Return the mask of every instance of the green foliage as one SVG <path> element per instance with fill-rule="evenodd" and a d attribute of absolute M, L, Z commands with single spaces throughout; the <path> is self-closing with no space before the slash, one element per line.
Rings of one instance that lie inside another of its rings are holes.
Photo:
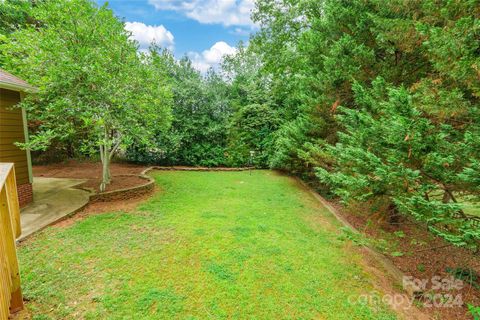
<path fill-rule="evenodd" d="M 469 285 L 478 289 L 480 289 L 480 284 L 479 280 L 480 280 L 479 276 L 475 271 L 471 269 L 461 268 L 446 268 L 446 272 L 450 273 L 452 275 L 456 278 L 461 280 L 469 284 Z"/>
<path fill-rule="evenodd" d="M 473 316 L 474 320 L 480 320 L 480 306 L 473 306 L 475 305 L 468 304 L 468 309 L 471 315 Z"/>
<path fill-rule="evenodd" d="M 256 151 L 253 161 L 253 165 L 260 167 L 266 167 L 268 162 L 268 157 L 272 147 L 273 141 L 272 133 L 275 129 L 278 122 L 275 112 L 267 105 L 263 104 L 248 104 L 250 105 L 241 106 L 238 111 L 234 114 L 230 125 L 229 142 L 229 146 L 228 151 L 231 163 L 236 164 L 244 164 L 249 163 L 250 151 Z"/>
<path fill-rule="evenodd" d="M 349 240 L 351 241 L 355 244 L 359 246 L 367 246 L 371 244 L 369 239 L 362 234 L 359 233 L 352 230 L 351 228 L 347 227 L 340 227 L 341 233 L 339 237 L 340 240 Z"/>
<path fill-rule="evenodd" d="M 272 151 L 274 139 L 273 133 L 277 130 L 280 121 L 278 113 L 274 109 L 273 99 L 269 94 L 271 84 L 266 77 L 259 73 L 261 65 L 260 57 L 248 47 L 240 43 L 237 53 L 233 56 L 226 57 L 222 67 L 224 77 L 229 82 L 228 97 L 233 113 L 229 126 L 228 149 L 229 160 L 231 164 L 248 163 L 250 151 L 256 152 L 252 163 L 258 167 L 267 167 L 269 158 Z"/>
<path fill-rule="evenodd" d="M 173 119 L 170 129 L 162 135 L 158 130 L 153 146 L 147 146 L 140 144 L 131 147 L 127 153 L 127 157 L 133 161 L 163 164 L 214 166 L 225 165 L 227 161 L 225 153 L 227 141 L 227 134 L 228 120 L 231 113 L 226 98 L 226 85 L 218 75 L 212 71 L 204 77 L 194 69 L 189 58 L 183 58 L 177 62 L 169 52 L 157 53 L 152 51 L 151 56 L 164 58 L 158 59 L 159 63 L 165 63 L 171 82 L 174 103 L 172 111 Z"/>
<path fill-rule="evenodd" d="M 32 6 L 35 5 L 32 1 L 22 0 L 4 0 L 0 2 L 0 36 L 4 36 L 8 35 L 14 31 L 34 22 L 31 15 Z"/>
<path fill-rule="evenodd" d="M 31 1 L 21 0 L 5 0 L 0 2 L 0 45 L 6 41 L 7 41 L 9 35 L 13 32 L 30 24 L 34 24 L 36 22 L 32 19 L 31 12 L 33 3 Z M 4 67 L 5 59 L 2 53 L 0 51 L 0 67 Z"/>
<path fill-rule="evenodd" d="M 39 88 L 39 94 L 33 96 L 24 104 L 27 108 L 30 118 L 41 124 L 32 135 L 34 143 L 25 146 L 28 148 L 43 147 L 37 144 L 45 140 L 51 141 L 53 135 L 58 140 L 73 144 L 84 153 L 90 154 L 99 149 L 104 168 L 104 183 L 109 183 L 110 177 L 108 165 L 113 154 L 120 148 L 136 142 L 145 144 L 150 142 L 154 132 L 151 128 L 160 128 L 168 125 L 170 118 L 171 92 L 165 80 L 165 75 L 150 68 L 152 58 L 146 55 L 138 55 L 136 43 L 129 40 L 129 35 L 124 29 L 124 24 L 118 20 L 107 6 L 99 7 L 89 0 L 78 0 L 70 1 L 53 0 L 40 3 L 31 10 L 32 17 L 42 24 L 41 29 L 31 25 L 15 31 L 1 47 L 5 60 L 5 67 L 24 78 L 33 85 Z"/>
<path fill-rule="evenodd" d="M 399 213 L 411 215 L 427 224 L 431 231 L 460 246 L 477 246 L 480 234 L 471 219 L 466 216 L 454 195 L 465 195 L 478 203 L 480 145 L 479 42 L 479 8 L 477 1 L 416 1 L 408 3 L 408 11 L 399 1 L 343 1 L 337 0 L 293 2 L 287 1 L 259 0 L 253 17 L 262 26 L 252 40 L 253 49 L 262 57 L 262 73 L 271 78 L 271 90 L 276 97 L 275 109 L 283 120 L 276 132 L 269 161 L 271 166 L 285 169 L 311 177 L 313 172 L 339 196 L 345 201 L 379 198 L 390 200 L 389 212 L 392 218 Z M 443 199 L 433 196 L 439 193 L 444 194 Z"/>
<path fill-rule="evenodd" d="M 174 100 L 172 125 L 168 132 L 157 135 L 154 147 L 135 145 L 128 149 L 127 158 L 134 161 L 172 165 L 229 166 L 245 166 L 250 162 L 250 151 L 255 151 L 253 164 L 259 167 L 267 167 L 273 143 L 273 132 L 277 129 L 279 121 L 278 116 L 272 106 L 272 102 L 268 95 L 268 82 L 259 73 L 259 57 L 240 44 L 238 53 L 234 56 L 226 57 L 221 72 L 210 71 L 202 76 L 192 65 L 190 60 L 185 57 L 176 62 L 169 52 L 157 53 L 151 51 L 151 55 L 164 56 L 171 79 Z"/>
<path fill-rule="evenodd" d="M 480 238 L 480 233 L 473 223 L 455 219 L 460 210 L 460 205 L 445 199 L 443 201 L 432 198 L 431 194 L 440 191 L 447 193 L 452 191 L 450 186 L 456 186 L 464 192 L 473 191 L 459 182 L 459 176 L 468 165 L 462 156 L 471 151 L 465 149 L 464 136 L 450 125 L 444 123 L 436 124 L 415 106 L 413 97 L 406 89 L 388 86 L 382 79 L 377 79 L 370 90 L 356 84 L 353 87 L 357 109 L 339 108 L 337 119 L 344 129 L 339 134 L 339 142 L 334 146 L 327 146 L 330 153 L 337 155 L 334 171 L 318 167 L 317 172 L 320 179 L 334 188 L 334 192 L 346 202 L 351 200 L 364 201 L 374 197 L 388 197 L 404 213 L 412 214 L 416 219 L 426 222 L 431 230 L 457 245 L 475 244 Z M 456 226 L 454 233 L 448 230 L 447 226 Z"/>
<path fill-rule="evenodd" d="M 426 270 L 426 268 L 424 264 L 418 264 L 417 266 L 417 270 L 420 272 L 425 272 Z"/>

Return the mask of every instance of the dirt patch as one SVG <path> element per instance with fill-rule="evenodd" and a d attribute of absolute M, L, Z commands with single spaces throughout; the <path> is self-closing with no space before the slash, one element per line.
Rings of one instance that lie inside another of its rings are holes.
<path fill-rule="evenodd" d="M 64 162 L 46 165 L 37 165 L 33 166 L 33 175 L 37 177 L 70 178 L 85 179 L 89 180 L 79 187 L 91 189 L 98 192 L 101 181 L 102 173 L 102 167 L 100 162 L 81 161 L 73 160 L 69 160 Z M 127 176 L 130 175 L 138 175 L 147 168 L 146 166 L 124 163 L 112 163 L 111 165 L 112 183 L 107 186 L 106 191 L 113 191 L 142 185 L 146 183 L 145 179 L 137 176 Z"/>
<path fill-rule="evenodd" d="M 37 165 L 33 166 L 33 172 L 34 176 L 40 176 L 64 178 L 73 178 L 96 179 L 100 179 L 102 172 L 102 167 L 100 162 L 72 160 L 68 160 L 64 162 L 46 165 Z M 131 174 L 140 174 L 143 170 L 147 168 L 146 166 L 127 163 L 111 163 L 111 171 L 112 175 Z"/>
<path fill-rule="evenodd" d="M 408 276 L 427 281 L 427 289 L 422 297 L 418 298 L 416 302 L 420 309 L 436 319 L 473 319 L 468 310 L 467 304 L 480 306 L 480 290 L 464 281 L 462 289 L 433 289 L 435 276 L 439 280 L 452 279 L 452 270 L 459 268 L 471 270 L 476 274 L 480 274 L 480 256 L 467 249 L 456 247 L 429 232 L 425 225 L 404 217 L 395 225 L 388 224 L 383 218 L 381 205 L 375 212 L 371 208 L 375 206 L 371 203 L 361 204 L 355 204 L 347 208 L 338 203 L 331 203 L 344 218 L 358 230 L 373 240 L 387 241 L 389 249 L 385 253 L 394 264 L 398 268 Z M 461 306 L 448 306 L 450 298 L 460 296 L 463 303 Z M 432 301 L 432 295 L 436 296 L 436 301 Z M 444 296 L 443 300 L 439 295 Z"/>

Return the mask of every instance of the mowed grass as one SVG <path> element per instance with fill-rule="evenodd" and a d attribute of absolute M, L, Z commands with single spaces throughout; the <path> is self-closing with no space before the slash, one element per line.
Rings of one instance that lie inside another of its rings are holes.
<path fill-rule="evenodd" d="M 19 249 L 24 295 L 29 301 L 27 305 L 35 319 L 395 319 L 394 315 L 383 305 L 370 305 L 354 299 L 360 294 L 371 292 L 373 279 L 361 268 L 360 257 L 338 234 L 338 225 L 328 212 L 308 193 L 300 188 L 294 180 L 271 171 L 253 171 L 251 175 L 247 172 L 158 172 L 152 173 L 161 190 L 133 212 L 115 212 L 91 216 L 68 227 L 51 227 L 37 235 Z"/>
<path fill-rule="evenodd" d="M 457 200 L 462 204 L 462 208 L 466 214 L 472 215 L 480 217 L 480 204 L 478 201 L 474 201 L 474 199 L 466 197 L 459 197 L 461 198 Z"/>

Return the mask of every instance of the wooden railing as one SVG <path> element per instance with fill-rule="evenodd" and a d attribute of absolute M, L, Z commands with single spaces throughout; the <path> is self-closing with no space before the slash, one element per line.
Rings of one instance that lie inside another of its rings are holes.
<path fill-rule="evenodd" d="M 0 163 L 0 320 L 8 319 L 9 315 L 23 309 L 23 303 L 20 282 L 19 270 L 16 249 L 16 239 L 21 235 L 20 214 L 14 167 L 13 163 Z"/>

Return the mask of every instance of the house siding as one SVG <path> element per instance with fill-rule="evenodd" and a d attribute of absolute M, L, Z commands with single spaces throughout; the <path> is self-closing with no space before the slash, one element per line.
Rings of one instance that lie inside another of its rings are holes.
<path fill-rule="evenodd" d="M 32 197 L 31 186 L 29 178 L 29 174 L 27 152 L 16 146 L 14 142 L 25 142 L 25 137 L 22 112 L 21 108 L 11 108 L 21 101 L 21 97 L 19 92 L 0 88 L 0 162 L 13 162 L 15 165 L 16 180 L 19 193 L 19 198 L 23 200 L 23 204 L 30 202 Z"/>

